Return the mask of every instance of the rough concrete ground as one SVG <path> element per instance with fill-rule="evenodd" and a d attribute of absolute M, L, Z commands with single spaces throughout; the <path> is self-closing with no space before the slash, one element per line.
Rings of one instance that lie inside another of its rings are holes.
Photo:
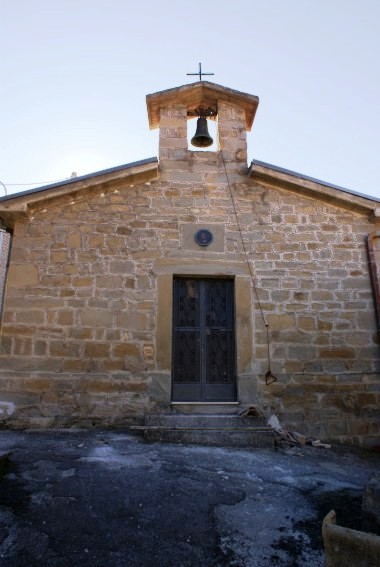
<path fill-rule="evenodd" d="M 361 499 L 367 478 L 380 466 L 379 454 L 345 450 L 305 449 L 298 455 L 285 454 L 268 449 L 248 450 L 154 444 L 150 445 L 127 433 L 95 430 L 89 431 L 67 430 L 43 432 L 0 432 L 0 452 L 12 451 L 10 462 L 0 481 L 0 567 L 84 567 L 88 566 L 121 567 L 211 567 L 322 566 L 324 562 L 321 535 L 322 518 L 331 508 L 335 508 L 339 524 L 361 529 Z"/>

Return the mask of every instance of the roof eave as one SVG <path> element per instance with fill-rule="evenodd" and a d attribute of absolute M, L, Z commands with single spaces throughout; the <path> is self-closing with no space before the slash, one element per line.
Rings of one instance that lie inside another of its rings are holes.
<path fill-rule="evenodd" d="M 188 84 L 147 95 L 146 99 L 150 129 L 154 129 L 159 126 L 160 118 L 160 111 L 161 107 L 169 106 L 175 104 L 181 104 L 185 105 L 188 111 L 193 111 L 200 106 L 209 106 L 217 108 L 218 100 L 222 100 L 239 106 L 244 109 L 246 117 L 246 127 L 247 131 L 251 130 L 259 102 L 259 98 L 257 96 L 232 89 L 207 81 L 200 81 Z"/>
<path fill-rule="evenodd" d="M 15 221 L 27 217 L 31 206 L 62 196 L 67 196 L 87 189 L 114 182 L 128 180 L 129 184 L 141 183 L 158 179 L 159 175 L 157 158 L 149 158 L 149 159 L 104 170 L 50 185 L 41 187 L 0 198 L 0 219 L 7 228 L 13 228 Z"/>
<path fill-rule="evenodd" d="M 369 215 L 371 220 L 375 221 L 378 216 L 374 213 L 379 207 L 380 200 L 375 198 L 364 195 L 301 174 L 287 170 L 253 159 L 249 168 L 248 175 L 251 179 L 263 182 L 268 185 L 278 187 L 319 200 L 356 212 Z"/>

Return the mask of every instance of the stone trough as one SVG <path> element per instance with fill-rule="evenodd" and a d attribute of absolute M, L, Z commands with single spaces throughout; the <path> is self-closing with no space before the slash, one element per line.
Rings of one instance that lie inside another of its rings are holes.
<path fill-rule="evenodd" d="M 326 560 L 325 567 L 341 567 L 347 565 L 354 567 L 380 567 L 380 537 L 371 533 L 367 533 L 340 526 L 336 524 L 336 515 L 333 509 L 325 516 L 322 527 L 322 531 Z"/>

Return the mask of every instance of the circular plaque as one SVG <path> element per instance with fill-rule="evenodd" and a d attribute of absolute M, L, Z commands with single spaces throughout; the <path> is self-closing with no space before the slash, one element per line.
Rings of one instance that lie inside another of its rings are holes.
<path fill-rule="evenodd" d="M 207 246 L 211 244 L 213 240 L 213 236 L 211 232 L 209 230 L 205 229 L 201 229 L 196 232 L 194 237 L 197 244 L 201 246 Z"/>

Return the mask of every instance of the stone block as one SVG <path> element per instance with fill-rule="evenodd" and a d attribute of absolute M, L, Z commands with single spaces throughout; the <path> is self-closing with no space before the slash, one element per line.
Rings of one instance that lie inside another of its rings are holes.
<path fill-rule="evenodd" d="M 295 330 L 286 330 L 278 331 L 275 329 L 270 328 L 271 331 L 275 333 L 275 338 L 282 343 L 287 343 L 291 345 L 306 345 L 310 344 L 310 334 L 300 330 L 299 331 Z M 306 355 L 306 349 L 304 359 L 312 356 L 311 346 L 303 348 L 308 349 L 309 356 Z M 315 356 L 316 352 L 316 348 L 313 348 L 313 355 Z M 296 348 L 295 346 L 290 347 L 292 348 Z M 293 355 L 290 357 L 293 358 Z"/>
<path fill-rule="evenodd" d="M 328 349 L 320 349 L 320 357 L 327 359 L 353 359 L 356 357 L 356 353 L 354 349 L 352 349 L 341 347 L 332 347 Z"/>
<path fill-rule="evenodd" d="M 67 251 L 65 250 L 60 250 L 58 251 L 51 251 L 50 254 L 50 261 L 56 263 L 61 263 L 65 262 L 69 260 L 69 256 Z"/>
<path fill-rule="evenodd" d="M 70 325 L 72 325 L 74 321 L 74 312 L 72 311 L 65 310 L 61 310 L 57 312 L 57 324 L 65 326 Z"/>
<path fill-rule="evenodd" d="M 101 358 L 108 357 L 110 353 L 110 343 L 105 343 L 97 342 L 86 342 L 84 349 L 84 356 L 92 358 Z"/>
<path fill-rule="evenodd" d="M 23 381 L 23 385 L 22 387 L 24 392 L 30 392 L 41 393 L 46 392 L 52 389 L 53 384 L 54 384 L 52 380 L 48 378 L 30 377 L 32 378 L 25 378 Z"/>
<path fill-rule="evenodd" d="M 73 277 L 72 282 L 72 284 L 74 288 L 83 287 L 90 287 L 92 286 L 94 281 L 93 277 L 89 276 L 80 276 L 78 277 Z"/>
<path fill-rule="evenodd" d="M 59 401 L 59 397 L 57 393 L 56 392 L 48 391 L 42 391 L 41 402 L 44 404 L 57 404 Z"/>
<path fill-rule="evenodd" d="M 113 314 L 106 310 L 96 309 L 88 309 L 80 312 L 80 320 L 84 326 L 97 327 L 105 327 L 112 328 L 113 322 Z"/>
<path fill-rule="evenodd" d="M 320 330 L 324 330 L 329 331 L 333 328 L 333 324 L 332 322 L 319 319 L 317 321 L 317 329 Z"/>
<path fill-rule="evenodd" d="M 38 267 L 32 264 L 28 263 L 26 264 L 11 264 L 8 271 L 7 284 L 10 287 L 24 287 L 38 285 L 39 281 L 39 274 Z"/>
<path fill-rule="evenodd" d="M 291 373 L 302 372 L 304 368 L 304 364 L 302 361 L 290 360 L 286 360 L 284 366 L 285 371 Z"/>
<path fill-rule="evenodd" d="M 123 391 L 128 392 L 136 393 L 140 393 L 147 392 L 148 390 L 148 382 L 144 380 L 145 381 L 136 381 L 132 380 L 134 381 L 124 382 L 123 385 Z"/>
<path fill-rule="evenodd" d="M 115 256 L 118 254 L 119 250 L 124 248 L 125 243 L 124 238 L 119 236 L 110 235 L 106 237 L 105 245 L 105 249 L 109 248 L 112 249 L 112 255 Z"/>
<path fill-rule="evenodd" d="M 289 346 L 289 360 L 315 360 L 317 355 L 317 349 L 312 346 L 308 346 L 304 345 L 296 346 Z"/>
<path fill-rule="evenodd" d="M 54 339 L 49 341 L 49 348 L 50 356 L 55 357 L 61 357 L 76 358 L 79 356 L 80 348 L 80 343 L 73 341 L 68 341 L 64 339 Z"/>
<path fill-rule="evenodd" d="M 71 327 L 68 331 L 68 335 L 70 338 L 77 339 L 89 339 L 93 338 L 93 329 L 91 328 Z"/>
<path fill-rule="evenodd" d="M 275 303 L 281 303 L 279 304 L 286 302 L 290 300 L 290 292 L 286 290 L 272 290 L 270 294 L 271 300 Z M 257 264 L 257 262 L 255 262 L 255 267 Z M 263 263 L 267 265 L 267 262 Z"/>
<path fill-rule="evenodd" d="M 348 429 L 347 422 L 343 420 L 339 419 L 341 420 L 327 422 L 328 437 L 335 437 L 339 435 L 345 435 L 348 433 Z"/>
<path fill-rule="evenodd" d="M 44 323 L 45 314 L 44 311 L 38 310 L 23 310 L 21 311 L 16 311 L 15 318 L 17 323 L 21 323 L 30 324 L 34 326 Z"/>
<path fill-rule="evenodd" d="M 316 345 L 321 346 L 325 346 L 330 344 L 329 335 L 327 334 L 314 334 L 313 339 L 313 343 Z"/>
<path fill-rule="evenodd" d="M 104 359 L 99 359 L 98 362 L 98 369 L 99 371 L 110 372 L 117 372 L 125 370 L 124 366 L 124 359 L 122 358 L 106 358 Z"/>
<path fill-rule="evenodd" d="M 9 354 L 11 354 L 12 348 L 12 338 L 9 336 L 5 336 L 3 335 L 0 340 L 0 355 Z"/>
<path fill-rule="evenodd" d="M 31 355 L 32 351 L 32 342 L 31 338 L 21 337 L 22 338 L 15 337 L 13 340 L 13 354 L 16 355 Z"/>
<path fill-rule="evenodd" d="M 67 297 L 72 297 L 76 294 L 75 293 L 74 289 L 62 289 L 64 290 L 60 290 L 59 293 L 60 297 L 66 298 Z"/>
<path fill-rule="evenodd" d="M 116 324 L 119 328 L 128 330 L 141 331 L 145 331 L 149 328 L 148 324 L 148 320 L 147 313 L 131 312 L 121 312 L 116 315 Z"/>
<path fill-rule="evenodd" d="M 162 116 L 160 122 L 160 129 L 164 135 L 169 130 L 174 131 L 172 130 L 181 131 L 185 138 L 187 136 L 184 133 L 185 129 L 187 132 L 186 123 L 186 117 L 172 117 Z"/>
<path fill-rule="evenodd" d="M 121 276 L 96 276 L 96 288 L 118 289 L 122 288 L 123 286 L 123 280 Z"/>
<path fill-rule="evenodd" d="M 80 248 L 82 243 L 82 238 L 81 234 L 77 233 L 72 233 L 74 234 L 68 234 L 66 238 L 66 242 L 68 247 L 71 248 Z"/>
<path fill-rule="evenodd" d="M 41 276 L 41 281 L 40 279 L 41 286 L 44 286 L 49 289 L 70 287 L 71 279 L 69 275 L 60 274 L 58 275 L 45 275 Z"/>
<path fill-rule="evenodd" d="M 120 330 L 106 330 L 105 334 L 105 338 L 106 340 L 111 342 L 115 342 L 119 343 L 121 340 L 121 334 Z"/>
<path fill-rule="evenodd" d="M 379 397 L 377 393 L 368 392 L 366 393 L 358 393 L 357 396 L 357 403 L 360 408 L 363 409 L 370 407 L 378 407 L 378 401 Z"/>
<path fill-rule="evenodd" d="M 6 392 L 1 392 L 0 403 L 0 408 L 2 404 L 3 411 L 7 404 L 8 404 L 8 411 L 4 411 L 3 413 L 9 414 L 19 408 L 23 406 L 34 406 L 39 403 L 40 397 L 39 392 L 24 392 L 8 391 Z M 12 408 L 9 404 L 11 404 L 15 407 Z"/>
<path fill-rule="evenodd" d="M 62 392 L 71 392 L 74 390 L 79 392 L 80 388 L 81 380 L 79 379 L 67 379 L 67 375 L 63 375 L 54 380 L 54 391 L 58 392 L 61 396 Z"/>
<path fill-rule="evenodd" d="M 110 263 L 110 273 L 113 274 L 129 274 L 134 273 L 135 269 L 135 267 L 134 263 L 130 261 L 120 260 L 115 260 Z"/>
<path fill-rule="evenodd" d="M 352 435 L 361 435 L 365 436 L 368 435 L 369 429 L 369 424 L 365 421 L 363 421 L 351 420 L 348 425 L 348 429 L 347 433 L 351 434 Z"/>
<path fill-rule="evenodd" d="M 143 358 L 135 356 L 129 356 L 124 359 L 124 369 L 132 373 L 141 372 L 145 371 L 147 367 L 146 361 Z"/>
<path fill-rule="evenodd" d="M 112 380 L 92 379 L 87 379 L 85 382 L 85 386 L 86 392 L 91 393 L 97 394 L 106 393 L 104 394 L 113 393 L 117 393 L 121 391 L 122 385 L 117 381 Z"/>
<path fill-rule="evenodd" d="M 187 149 L 188 144 L 187 139 L 186 137 L 161 137 L 160 139 L 159 146 L 160 152 L 161 154 L 161 150 L 168 149 Z"/>
<path fill-rule="evenodd" d="M 113 355 L 120 358 L 120 357 L 131 356 L 139 356 L 140 354 L 140 349 L 136 344 L 132 343 L 120 343 L 113 346 Z"/>
<path fill-rule="evenodd" d="M 349 277 L 342 280 L 342 288 L 345 289 L 363 290 L 370 289 L 370 278 L 368 277 L 360 277 L 362 278 L 356 277 Z"/>
<path fill-rule="evenodd" d="M 87 369 L 88 363 L 86 360 L 82 359 L 65 359 L 63 362 L 63 371 L 66 372 L 85 372 Z"/>
<path fill-rule="evenodd" d="M 28 296 L 24 298 L 15 298 L 7 301 L 7 305 L 17 310 L 22 310 L 41 309 L 50 310 L 57 309 L 62 307 L 62 300 L 58 298 L 54 297 L 49 297 L 46 292 L 46 296 L 42 295 L 35 297 Z"/>

